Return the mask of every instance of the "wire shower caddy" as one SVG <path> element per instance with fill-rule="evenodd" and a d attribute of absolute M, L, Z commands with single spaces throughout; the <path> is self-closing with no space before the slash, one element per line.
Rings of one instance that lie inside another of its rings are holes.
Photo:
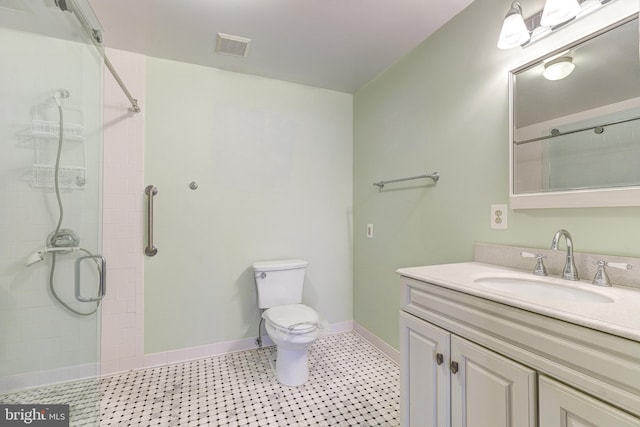
<path fill-rule="evenodd" d="M 31 173 L 31 186 L 37 188 L 53 188 L 55 177 L 55 160 L 58 147 L 60 127 L 58 107 L 52 100 L 36 106 L 29 133 L 34 140 L 35 158 Z M 83 112 L 79 107 L 62 105 L 64 119 L 63 123 L 63 154 L 58 173 L 59 188 L 67 190 L 74 190 L 83 189 L 86 183 L 86 164 L 85 133 Z"/>

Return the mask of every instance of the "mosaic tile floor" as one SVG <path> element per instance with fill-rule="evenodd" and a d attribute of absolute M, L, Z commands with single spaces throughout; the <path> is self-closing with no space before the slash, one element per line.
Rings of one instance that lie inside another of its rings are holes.
<path fill-rule="evenodd" d="M 203 359 L 184 363 L 136 371 L 93 380 L 40 388 L 0 397 L 1 403 L 71 403 L 71 426 L 278 426 L 399 426 L 399 368 L 359 336 L 352 332 L 323 337 L 313 344 L 309 351 L 310 379 L 305 385 L 294 388 L 281 386 L 274 377 L 271 366 L 275 357 L 275 346 Z M 98 411 L 100 421 L 94 423 Z"/>

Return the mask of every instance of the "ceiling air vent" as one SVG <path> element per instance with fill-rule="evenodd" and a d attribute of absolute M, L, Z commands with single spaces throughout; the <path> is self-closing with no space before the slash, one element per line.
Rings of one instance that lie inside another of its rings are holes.
<path fill-rule="evenodd" d="M 218 33 L 217 36 L 216 47 L 215 51 L 219 53 L 236 56 L 246 57 L 248 52 L 249 46 L 251 39 L 220 33 Z"/>

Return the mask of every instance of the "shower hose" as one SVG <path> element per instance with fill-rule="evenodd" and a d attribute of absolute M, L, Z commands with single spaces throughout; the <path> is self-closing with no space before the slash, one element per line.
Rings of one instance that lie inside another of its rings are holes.
<path fill-rule="evenodd" d="M 61 155 L 64 136 L 64 125 L 62 105 L 57 101 L 57 106 L 59 114 L 59 128 L 58 143 L 54 173 L 54 186 L 56 198 L 59 210 L 58 221 L 53 235 L 54 239 L 60 230 L 64 216 L 64 208 L 60 194 L 59 179 L 59 172 Z M 71 312 L 81 316 L 89 316 L 95 313 L 100 305 L 100 301 L 96 301 L 96 305 L 94 309 L 88 312 L 82 312 L 75 309 L 61 299 L 57 293 L 54 286 L 54 278 L 56 266 L 56 261 L 57 253 L 52 251 L 52 262 L 49 277 L 49 287 L 52 294 L 57 301 L 64 307 Z M 91 252 L 83 248 L 79 248 L 80 251 L 84 252 L 90 256 L 94 256 Z M 96 263 L 96 267 L 100 274 L 100 266 Z"/>

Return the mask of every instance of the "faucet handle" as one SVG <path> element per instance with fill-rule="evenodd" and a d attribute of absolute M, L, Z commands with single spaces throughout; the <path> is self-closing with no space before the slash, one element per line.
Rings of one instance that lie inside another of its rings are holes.
<path fill-rule="evenodd" d="M 628 270 L 632 269 L 632 265 L 631 265 L 627 263 L 618 263 L 606 262 L 605 264 L 606 266 L 624 270 Z"/>
<path fill-rule="evenodd" d="M 524 258 L 536 258 L 537 261 L 533 273 L 534 275 L 543 276 L 547 276 L 547 272 L 545 267 L 543 261 L 546 257 L 545 255 L 541 254 L 535 254 L 528 252 L 523 251 L 519 254 Z"/>
<path fill-rule="evenodd" d="M 593 279 L 592 284 L 599 286 L 609 287 L 612 286 L 609 278 L 605 268 L 607 266 L 619 269 L 629 270 L 633 267 L 629 264 L 625 263 L 613 263 L 607 262 L 603 260 L 599 260 L 593 263 L 599 267 Z"/>

